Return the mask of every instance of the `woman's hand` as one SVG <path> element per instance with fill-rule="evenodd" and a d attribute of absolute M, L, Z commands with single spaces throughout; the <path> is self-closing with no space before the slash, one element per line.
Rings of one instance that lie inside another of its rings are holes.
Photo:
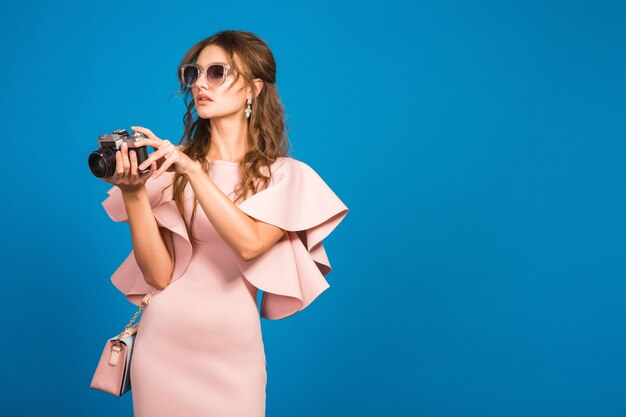
<path fill-rule="evenodd" d="M 167 139 L 163 140 L 159 138 L 149 129 L 137 126 L 131 126 L 132 130 L 145 134 L 147 138 L 135 140 L 135 145 L 140 146 L 148 145 L 152 147 L 156 150 L 139 166 L 139 170 L 149 166 L 153 163 L 157 163 L 158 170 L 154 175 L 154 179 L 166 171 L 171 172 L 177 172 L 186 175 L 199 166 L 198 162 L 193 160 Z"/>
<path fill-rule="evenodd" d="M 125 142 L 121 144 L 121 149 L 116 151 L 116 168 L 115 172 L 112 176 L 101 178 L 106 182 L 110 183 L 119 187 L 124 192 L 136 192 L 142 188 L 147 180 L 157 169 L 156 163 L 152 163 L 148 172 L 141 174 L 138 171 L 138 162 L 136 152 L 133 148 L 129 149 Z"/>

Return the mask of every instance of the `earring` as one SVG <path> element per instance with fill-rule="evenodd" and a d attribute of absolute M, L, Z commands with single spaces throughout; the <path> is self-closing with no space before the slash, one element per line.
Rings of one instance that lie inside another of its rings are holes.
<path fill-rule="evenodd" d="M 247 98 L 246 103 L 247 101 L 247 107 L 245 111 L 246 115 L 246 118 L 250 118 L 251 112 L 252 114 L 251 104 L 252 100 L 251 98 Z"/>

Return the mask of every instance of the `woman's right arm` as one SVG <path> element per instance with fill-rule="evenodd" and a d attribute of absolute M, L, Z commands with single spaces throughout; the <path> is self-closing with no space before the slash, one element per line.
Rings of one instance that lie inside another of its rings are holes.
<path fill-rule="evenodd" d="M 145 186 L 135 191 L 122 191 L 123 199 L 128 217 L 134 254 L 137 263 L 143 274 L 144 280 L 149 284 L 158 289 L 164 289 L 170 282 L 174 264 L 174 251 L 171 233 L 168 229 L 159 227 L 153 214 Z"/>
<path fill-rule="evenodd" d="M 130 227 L 134 256 L 146 283 L 158 289 L 163 289 L 170 283 L 174 265 L 174 251 L 171 232 L 167 229 L 159 226 L 152 212 L 145 184 L 148 178 L 156 172 L 158 163 L 152 162 L 150 170 L 142 175 L 138 171 L 137 155 L 134 150 L 129 151 L 128 147 L 125 142 L 116 153 L 116 168 L 114 176 L 103 178 L 103 180 L 119 187 L 121 191 Z"/>

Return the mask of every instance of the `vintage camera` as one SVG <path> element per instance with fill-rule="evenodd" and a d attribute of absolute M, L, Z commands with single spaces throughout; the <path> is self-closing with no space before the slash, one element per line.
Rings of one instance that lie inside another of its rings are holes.
<path fill-rule="evenodd" d="M 139 165 L 148 158 L 147 146 L 135 147 L 134 142 L 139 139 L 148 137 L 142 133 L 136 132 L 131 135 L 124 129 L 119 129 L 110 134 L 104 134 L 99 136 L 98 143 L 99 149 L 91 153 L 88 158 L 88 164 L 91 171 L 95 176 L 99 178 L 112 176 L 115 172 L 116 168 L 116 151 L 121 149 L 122 143 L 126 142 L 128 146 L 128 151 L 135 150 L 137 158 L 137 165 Z M 150 171 L 150 167 L 143 170 L 139 170 L 140 175 Z"/>

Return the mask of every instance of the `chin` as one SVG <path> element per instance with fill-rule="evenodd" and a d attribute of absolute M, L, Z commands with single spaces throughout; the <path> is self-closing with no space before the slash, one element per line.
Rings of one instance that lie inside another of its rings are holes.
<path fill-rule="evenodd" d="M 196 108 L 196 112 L 200 118 L 204 119 L 208 119 L 216 116 L 214 113 L 205 109 L 200 109 Z"/>

